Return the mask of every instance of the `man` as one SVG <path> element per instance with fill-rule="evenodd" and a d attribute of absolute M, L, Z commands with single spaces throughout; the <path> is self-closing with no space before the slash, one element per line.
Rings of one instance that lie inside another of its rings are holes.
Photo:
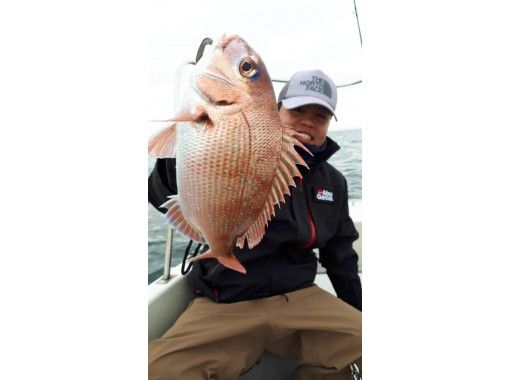
<path fill-rule="evenodd" d="M 149 379 L 235 379 L 251 368 L 265 351 L 298 359 L 298 366 L 291 379 L 346 379 L 346 366 L 361 357 L 361 288 L 357 263 L 358 257 L 351 244 L 359 237 L 348 211 L 347 183 L 343 175 L 326 162 L 340 147 L 327 136 L 330 119 L 335 116 L 337 96 L 335 83 L 319 69 L 295 73 L 279 94 L 278 103 L 280 117 L 284 125 L 291 126 L 298 134 L 296 138 L 314 153 L 313 157 L 299 150 L 311 170 L 301 168 L 303 179 L 299 181 L 269 224 L 262 241 L 252 249 L 234 249 L 235 255 L 247 270 L 247 274 L 242 274 L 224 267 L 215 260 L 201 260 L 195 263 L 189 278 L 197 297 L 166 334 L 149 344 Z M 168 196 L 177 192 L 175 176 L 175 159 L 158 160 L 149 180 L 149 200 L 157 208 Z M 326 268 L 338 298 L 314 285 L 318 262 L 312 248 L 319 248 L 320 263 Z"/>

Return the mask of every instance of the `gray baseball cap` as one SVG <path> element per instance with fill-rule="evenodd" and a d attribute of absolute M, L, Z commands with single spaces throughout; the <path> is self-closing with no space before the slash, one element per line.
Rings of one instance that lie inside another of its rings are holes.
<path fill-rule="evenodd" d="M 281 102 L 286 109 L 291 109 L 310 104 L 315 104 L 323 106 L 330 111 L 337 121 L 335 111 L 337 100 L 337 93 L 336 86 L 332 79 L 325 74 L 320 70 L 311 70 L 307 71 L 301 71 L 294 74 L 280 92 L 277 103 Z"/>

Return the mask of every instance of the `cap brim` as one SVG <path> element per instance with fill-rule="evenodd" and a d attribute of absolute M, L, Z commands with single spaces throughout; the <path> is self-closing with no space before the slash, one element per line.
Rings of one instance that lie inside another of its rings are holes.
<path fill-rule="evenodd" d="M 302 106 L 311 104 L 315 104 L 320 105 L 324 107 L 330 111 L 336 120 L 338 120 L 336 115 L 334 111 L 330 105 L 325 101 L 321 99 L 315 97 L 303 96 L 294 97 L 282 100 L 283 106 L 287 109 L 293 109 Z"/>

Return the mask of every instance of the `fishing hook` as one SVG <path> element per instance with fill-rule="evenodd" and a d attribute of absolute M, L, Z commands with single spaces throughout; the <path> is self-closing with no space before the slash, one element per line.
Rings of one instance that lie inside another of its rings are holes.
<path fill-rule="evenodd" d="M 207 37 L 203 39 L 198 49 L 196 56 L 195 64 L 202 58 L 205 48 L 207 45 L 211 45 L 213 41 L 211 38 Z"/>

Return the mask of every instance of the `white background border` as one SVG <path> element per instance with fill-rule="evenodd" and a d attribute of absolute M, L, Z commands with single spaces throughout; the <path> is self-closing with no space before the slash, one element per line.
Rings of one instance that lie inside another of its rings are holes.
<path fill-rule="evenodd" d="M 146 273 L 147 269 L 146 158 L 146 64 L 144 60 L 144 31 L 152 21 L 145 16 L 143 3 L 35 1 L 0 7 L 0 36 L 2 42 L 1 83 L 1 207 L 2 227 L 0 272 L 2 307 L 0 332 L 3 356 L 0 377 L 6 379 L 46 378 L 57 379 L 141 379 L 146 377 Z M 507 374 L 509 327 L 507 284 L 508 227 L 508 94 L 507 13 L 488 3 L 444 2 L 384 2 L 367 2 L 364 6 L 363 80 L 364 84 L 363 137 L 364 379 L 502 378 Z"/>

